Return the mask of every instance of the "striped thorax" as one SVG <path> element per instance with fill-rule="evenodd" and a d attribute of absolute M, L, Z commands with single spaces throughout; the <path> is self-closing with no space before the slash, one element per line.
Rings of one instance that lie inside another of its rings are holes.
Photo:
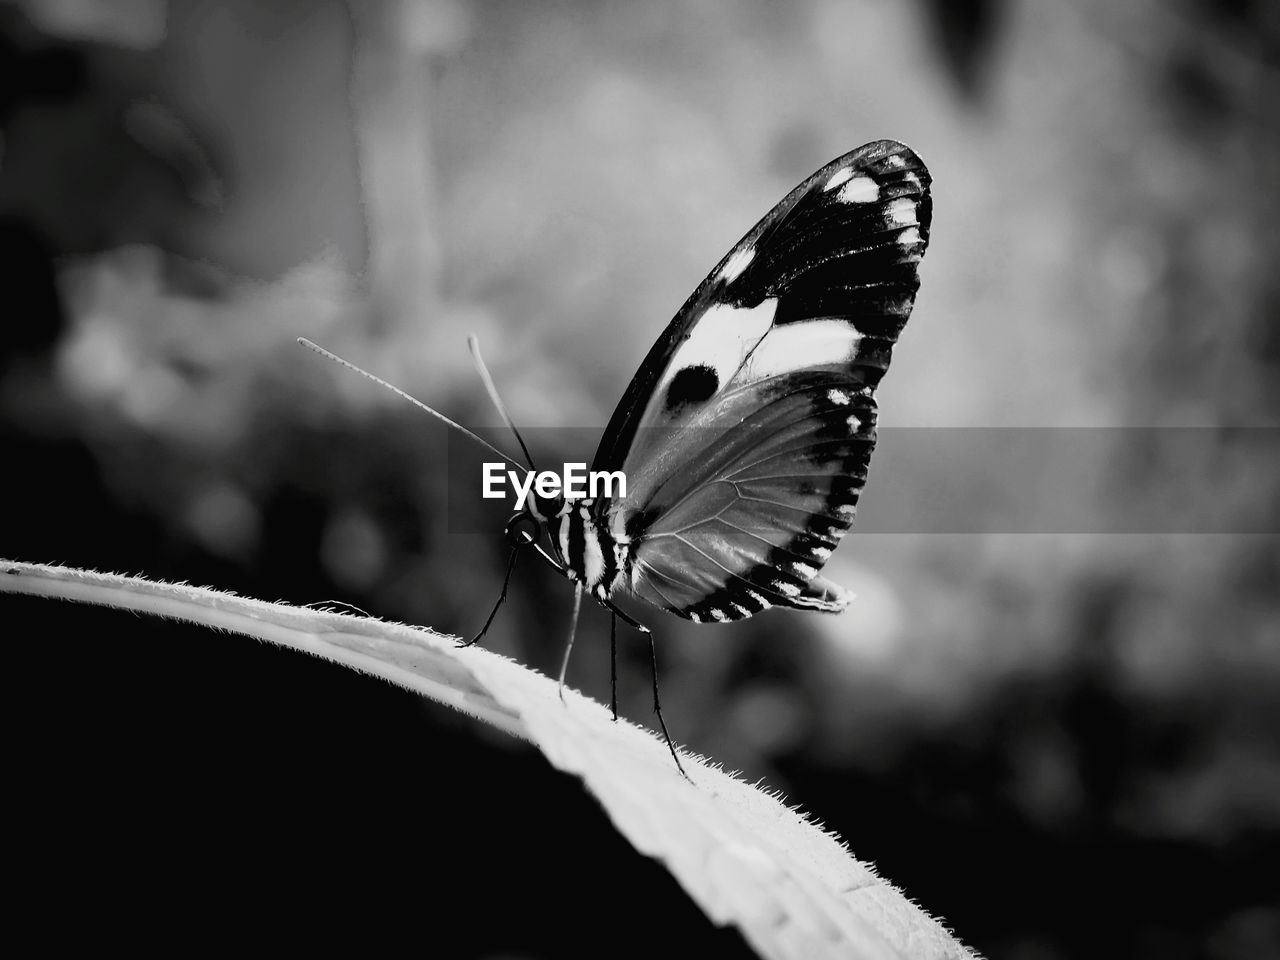
<path fill-rule="evenodd" d="M 615 539 L 606 527 L 598 523 L 592 512 L 593 499 L 566 499 L 558 512 L 546 520 L 552 540 L 559 553 L 569 579 L 582 583 L 586 589 L 601 599 L 607 599 L 617 584 L 626 565 L 626 546 Z"/>

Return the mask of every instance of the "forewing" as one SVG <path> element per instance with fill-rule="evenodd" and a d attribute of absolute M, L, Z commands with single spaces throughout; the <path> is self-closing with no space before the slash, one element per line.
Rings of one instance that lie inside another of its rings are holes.
<path fill-rule="evenodd" d="M 650 350 L 612 416 L 595 457 L 594 468 L 611 471 L 648 462 L 651 447 L 717 398 L 773 327 L 822 319 L 843 320 L 849 327 L 825 330 L 827 342 L 805 348 L 803 330 L 775 339 L 770 371 L 804 369 L 825 347 L 828 360 L 842 359 L 873 387 L 889 362 L 889 350 L 909 315 L 918 283 L 916 268 L 927 244 L 931 214 L 928 172 L 914 151 L 895 141 L 875 141 L 829 163 L 788 194 L 725 257 L 691 295 Z M 863 340 L 855 357 L 848 348 L 855 333 Z"/>

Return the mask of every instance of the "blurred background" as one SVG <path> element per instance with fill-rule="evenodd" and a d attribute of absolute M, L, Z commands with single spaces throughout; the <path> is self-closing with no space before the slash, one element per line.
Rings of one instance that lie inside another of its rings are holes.
<path fill-rule="evenodd" d="M 721 629 L 644 611 L 658 636 L 665 714 L 676 739 L 786 793 L 991 958 L 1280 956 L 1280 457 L 1237 457 L 1231 437 L 1280 427 L 1280 6 L 1260 0 L 712 2 L 331 2 L 291 0 L 36 0 L 0 4 L 0 266 L 6 291 L 0 377 L 0 556 L 184 580 L 295 603 L 340 599 L 380 616 L 470 636 L 502 583 L 504 509 L 450 482 L 444 429 L 399 400 L 295 346 L 306 335 L 471 425 L 496 423 L 464 347 L 475 332 L 516 420 L 532 428 L 595 428 L 542 436 L 596 436 L 650 344 L 706 272 L 783 194 L 823 163 L 865 141 L 890 136 L 915 146 L 934 174 L 934 228 L 918 301 L 880 394 L 884 435 L 856 527 L 827 570 L 859 596 L 842 618 L 776 613 Z M 5 597 L 11 799 L 9 869 L 26 890 L 15 914 L 56 942 L 166 942 L 171 930 L 240 938 L 250 920 L 269 937 L 410 936 L 441 956 L 749 955 L 738 934 L 714 929 L 660 867 L 631 852 L 593 802 L 526 747 L 376 681 L 246 640 L 92 610 Z M 526 563 L 486 645 L 553 672 L 569 617 L 569 585 Z M 1092 452 L 1071 473 L 1019 471 L 961 443 L 934 460 L 924 438 L 972 428 L 1079 428 Z M 1086 482 L 1089 524 L 968 523 L 1017 498 L 1049 507 Z M 570 682 L 608 699 L 608 619 L 585 609 Z M 649 723 L 645 646 L 622 634 L 621 712 Z M 890 496 L 958 517 L 947 529 L 875 520 Z M 1163 456 L 1150 439 L 1175 428 L 1201 430 L 1187 457 Z M 1154 502 L 1165 521 L 1134 533 L 1130 510 Z M 545 460 L 590 458 L 593 438 L 570 450 L 542 449 Z"/>

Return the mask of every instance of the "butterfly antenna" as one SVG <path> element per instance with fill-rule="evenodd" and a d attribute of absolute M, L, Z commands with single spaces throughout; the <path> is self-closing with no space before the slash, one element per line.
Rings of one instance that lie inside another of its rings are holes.
<path fill-rule="evenodd" d="M 467 341 L 474 363 L 491 400 L 497 409 L 501 417 L 514 434 L 523 452 L 530 470 L 534 470 L 533 462 L 528 449 L 520 433 L 509 414 L 497 390 L 496 385 L 485 364 L 480 351 L 478 339 L 472 334 Z"/>
<path fill-rule="evenodd" d="M 299 337 L 297 342 L 324 357 L 361 375 L 384 387 L 404 399 L 451 427 L 459 431 L 485 447 L 511 465 L 523 470 L 525 467 L 479 436 L 388 382 L 323 348 L 308 339 Z"/>

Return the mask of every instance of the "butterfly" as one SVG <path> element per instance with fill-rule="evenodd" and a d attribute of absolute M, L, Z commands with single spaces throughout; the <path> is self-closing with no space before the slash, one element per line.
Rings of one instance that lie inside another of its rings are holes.
<path fill-rule="evenodd" d="M 866 144 L 826 164 L 794 189 L 738 242 L 692 293 L 645 357 L 608 423 L 590 469 L 622 472 L 627 479 L 625 496 L 530 498 L 505 528 L 512 549 L 501 594 L 475 641 L 486 633 L 504 599 L 518 553 L 530 547 L 575 585 L 573 624 L 585 593 L 651 639 L 650 631 L 616 606 L 615 597 L 628 596 L 696 623 L 728 623 L 777 607 L 839 613 L 852 595 L 820 575 L 822 568 L 853 522 L 877 436 L 876 391 L 914 302 L 931 223 L 930 175 L 918 155 L 899 142 L 883 140 Z M 516 436 L 532 470 L 532 461 L 472 341 L 472 350 L 489 393 Z M 561 685 L 574 638 L 572 628 L 561 669 Z M 658 701 L 654 658 L 654 707 L 666 736 Z"/>

